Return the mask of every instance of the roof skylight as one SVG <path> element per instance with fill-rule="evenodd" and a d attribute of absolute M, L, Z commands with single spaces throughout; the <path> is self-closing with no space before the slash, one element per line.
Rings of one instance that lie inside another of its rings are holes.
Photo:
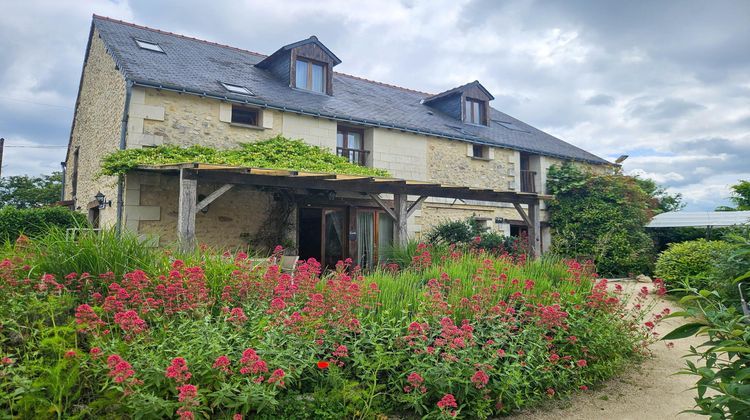
<path fill-rule="evenodd" d="M 509 122 L 497 120 L 492 120 L 503 126 L 511 130 L 524 132 L 528 132 L 529 131 L 517 125 L 512 122 Z"/>
<path fill-rule="evenodd" d="M 157 44 L 152 42 L 141 40 L 136 39 L 135 41 L 140 48 L 152 51 L 164 53 L 163 49 Z"/>
<path fill-rule="evenodd" d="M 220 82 L 225 89 L 231 92 L 240 94 L 253 95 L 253 93 L 248 89 L 242 86 L 221 82 Z"/>

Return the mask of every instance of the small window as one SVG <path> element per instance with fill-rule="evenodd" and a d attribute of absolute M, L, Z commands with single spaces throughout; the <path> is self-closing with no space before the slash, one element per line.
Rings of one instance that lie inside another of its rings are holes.
<path fill-rule="evenodd" d="M 295 66 L 295 87 L 322 93 L 326 93 L 326 68 L 324 64 L 305 59 L 297 59 Z"/>
<path fill-rule="evenodd" d="M 231 84 L 221 82 L 222 86 L 227 90 L 234 93 L 252 95 L 252 92 L 248 89 L 242 86 Z"/>
<path fill-rule="evenodd" d="M 231 122 L 234 124 L 239 124 L 253 126 L 259 126 L 259 110 L 257 109 L 244 107 L 236 105 L 232 106 Z"/>
<path fill-rule="evenodd" d="M 366 166 L 367 157 L 368 151 L 364 149 L 363 136 L 364 138 L 364 131 L 360 129 L 343 126 L 339 126 L 337 132 L 337 154 L 348 158 L 350 162 L 363 166 Z"/>
<path fill-rule="evenodd" d="M 474 99 L 468 98 L 465 101 L 465 122 L 484 125 L 485 123 L 485 102 Z"/>
<path fill-rule="evenodd" d="M 152 51 L 164 53 L 163 49 L 157 44 L 152 42 L 140 40 L 136 40 L 137 45 L 142 49 L 144 49 Z"/>
<path fill-rule="evenodd" d="M 489 148 L 488 146 L 478 145 L 473 145 L 472 148 L 472 156 L 473 158 L 482 159 L 490 159 Z"/>

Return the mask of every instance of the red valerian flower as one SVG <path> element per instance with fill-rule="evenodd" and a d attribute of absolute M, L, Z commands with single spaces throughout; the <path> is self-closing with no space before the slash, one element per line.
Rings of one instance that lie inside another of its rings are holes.
<path fill-rule="evenodd" d="M 483 370 L 479 370 L 475 372 L 475 373 L 471 378 L 471 382 L 474 384 L 477 389 L 481 389 L 485 387 L 488 383 L 489 381 L 489 377 L 486 372 L 483 371 Z"/>
<path fill-rule="evenodd" d="M 114 320 L 126 334 L 124 339 L 129 340 L 134 336 L 145 331 L 148 327 L 145 321 L 139 317 L 137 311 L 131 310 L 115 313 Z"/>
<path fill-rule="evenodd" d="M 327 369 L 329 366 L 329 362 L 323 361 L 318 361 L 317 363 L 317 367 L 320 369 Z"/>
<path fill-rule="evenodd" d="M 65 360 L 66 359 L 69 359 L 77 357 L 77 353 L 75 350 L 71 349 L 67 351 L 66 351 L 64 355 Z"/>
<path fill-rule="evenodd" d="M 555 394 L 555 390 L 552 388 L 548 388 L 547 390 L 547 394 L 550 396 L 554 396 Z"/>
<path fill-rule="evenodd" d="M 410 385 L 404 386 L 404 392 L 409 393 L 413 391 L 417 391 L 417 390 L 421 393 L 426 393 L 427 389 L 423 384 L 424 382 L 424 378 L 416 372 L 412 372 L 407 376 L 407 381 Z"/>
<path fill-rule="evenodd" d="M 0 360 L 0 364 L 5 365 L 10 365 L 14 363 L 13 359 L 10 358 L 6 356 L 1 359 Z"/>
<path fill-rule="evenodd" d="M 237 325 L 241 325 L 245 323 L 248 319 L 241 307 L 236 307 L 230 310 L 230 315 L 227 319 L 227 321 L 233 323 Z"/>
<path fill-rule="evenodd" d="M 457 403 L 454 396 L 451 394 L 445 394 L 440 401 L 437 402 L 437 406 L 441 409 L 440 410 L 445 412 L 451 416 L 456 416 L 456 410 L 450 410 L 450 408 L 458 408 Z"/>
<path fill-rule="evenodd" d="M 177 357 L 172 360 L 171 365 L 166 368 L 165 376 L 168 378 L 174 379 L 178 384 L 182 384 L 188 381 L 192 376 L 192 375 L 189 371 L 187 364 L 184 358 L 180 357 Z"/>
<path fill-rule="evenodd" d="M 102 352 L 101 348 L 97 347 L 94 347 L 90 349 L 89 353 L 90 355 L 93 359 L 97 359 L 102 353 Z"/>
<path fill-rule="evenodd" d="M 587 361 L 583 359 L 581 359 L 576 362 L 576 364 L 580 367 L 586 367 L 587 365 Z"/>
<path fill-rule="evenodd" d="M 583 391 L 587 391 L 589 388 L 585 385 L 581 385 L 580 387 L 579 385 L 579 389 Z"/>
<path fill-rule="evenodd" d="M 276 369 L 271 375 L 268 380 L 267 382 L 272 384 L 276 383 L 278 386 L 283 387 L 285 386 L 283 379 L 285 376 L 285 372 L 281 369 Z"/>
<path fill-rule="evenodd" d="M 197 386 L 189 384 L 186 384 L 181 386 L 177 387 L 178 393 L 179 391 L 178 397 L 178 401 L 182 402 L 194 400 L 197 396 Z"/>
<path fill-rule="evenodd" d="M 92 330 L 100 326 L 105 324 L 94 311 L 90 306 L 86 304 L 82 304 L 76 308 L 75 317 L 75 322 L 79 325 L 79 329 L 83 331 L 87 331 Z"/>
<path fill-rule="evenodd" d="M 215 369 L 218 369 L 225 373 L 230 374 L 231 374 L 231 369 L 228 367 L 232 364 L 230 360 L 226 355 L 222 355 L 222 356 L 217 357 L 213 365 L 211 366 Z"/>

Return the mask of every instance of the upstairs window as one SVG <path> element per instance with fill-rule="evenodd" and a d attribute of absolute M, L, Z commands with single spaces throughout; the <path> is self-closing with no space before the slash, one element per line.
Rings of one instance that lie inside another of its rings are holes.
<path fill-rule="evenodd" d="M 231 119 L 231 123 L 252 126 L 259 126 L 259 109 L 249 108 L 237 105 L 233 105 L 232 108 Z"/>
<path fill-rule="evenodd" d="M 136 39 L 135 41 L 139 48 L 148 50 L 158 52 L 164 53 L 163 49 L 157 44 L 152 42 L 147 41 L 139 40 Z"/>
<path fill-rule="evenodd" d="M 350 162 L 363 166 L 366 166 L 367 155 L 370 151 L 364 150 L 364 134 L 363 130 L 339 125 L 337 133 L 337 155 L 348 158 Z"/>
<path fill-rule="evenodd" d="M 465 101 L 465 122 L 473 124 L 486 125 L 485 120 L 485 102 L 476 99 L 466 98 Z"/>
<path fill-rule="evenodd" d="M 326 93 L 326 77 L 325 64 L 319 63 L 311 60 L 298 58 L 295 65 L 296 79 L 295 87 L 321 93 Z"/>

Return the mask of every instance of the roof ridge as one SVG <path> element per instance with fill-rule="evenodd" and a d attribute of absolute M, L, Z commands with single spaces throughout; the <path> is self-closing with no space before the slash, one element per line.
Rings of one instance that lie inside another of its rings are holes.
<path fill-rule="evenodd" d="M 346 73 L 335 71 L 335 74 L 355 79 L 388 87 L 403 90 L 408 92 L 417 93 L 425 95 L 432 95 L 432 94 L 414 89 L 404 87 L 383 82 L 373 80 L 358 76 L 356 76 Z"/>
<path fill-rule="evenodd" d="M 93 14 L 93 17 L 99 19 L 121 24 L 162 34 L 169 35 L 200 42 L 210 45 L 217 46 L 255 55 L 259 57 L 267 57 L 267 55 L 253 51 L 241 48 L 206 40 L 181 34 L 176 33 L 153 28 L 146 26 L 133 23 L 101 15 Z"/>

